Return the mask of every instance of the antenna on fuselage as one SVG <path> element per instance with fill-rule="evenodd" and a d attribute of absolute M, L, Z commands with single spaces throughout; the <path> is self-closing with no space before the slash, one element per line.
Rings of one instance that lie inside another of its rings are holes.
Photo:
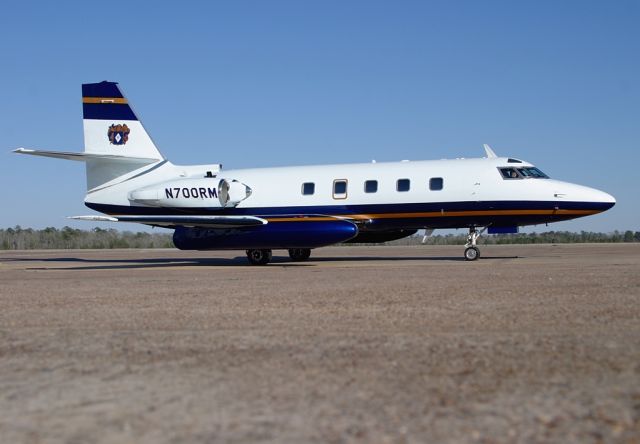
<path fill-rule="evenodd" d="M 483 144 L 484 149 L 485 149 L 487 159 L 488 158 L 496 158 L 498 157 L 496 154 L 488 144 Z"/>

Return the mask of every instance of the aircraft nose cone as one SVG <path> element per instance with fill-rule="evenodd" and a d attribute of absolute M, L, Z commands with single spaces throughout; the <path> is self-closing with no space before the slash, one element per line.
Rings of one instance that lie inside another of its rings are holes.
<path fill-rule="evenodd" d="M 613 207 L 616 203 L 616 199 L 611 195 L 603 191 L 593 188 L 571 183 L 559 182 L 553 183 L 554 196 L 559 203 L 563 201 L 579 203 L 582 209 L 590 210 L 596 213 L 606 211 Z"/>
<path fill-rule="evenodd" d="M 598 211 L 605 211 L 613 207 L 616 203 L 616 199 L 611 195 L 603 191 L 591 188 L 588 188 L 585 193 L 584 200 L 591 203 Z"/>
<path fill-rule="evenodd" d="M 604 204 L 608 205 L 606 209 L 612 208 L 616 203 L 616 199 L 611 195 L 605 192 L 600 191 L 602 197 L 601 198 L 601 202 Z"/>
<path fill-rule="evenodd" d="M 616 204 L 616 199 L 611 195 L 603 191 L 595 189 L 590 189 L 589 197 L 592 202 L 602 205 L 603 211 L 608 209 L 612 207 Z"/>

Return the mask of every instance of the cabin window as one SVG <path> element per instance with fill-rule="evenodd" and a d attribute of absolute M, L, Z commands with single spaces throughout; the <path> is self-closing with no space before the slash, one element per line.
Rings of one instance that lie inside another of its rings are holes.
<path fill-rule="evenodd" d="M 408 179 L 400 179 L 396 181 L 398 182 L 396 187 L 398 192 L 406 192 L 410 190 L 410 180 Z"/>
<path fill-rule="evenodd" d="M 338 180 L 334 180 L 333 187 L 333 198 L 336 199 L 346 199 L 347 195 L 347 180 L 345 179 L 336 179 Z"/>
<path fill-rule="evenodd" d="M 443 178 L 437 177 L 439 178 L 431 178 L 429 181 L 429 189 L 433 191 L 438 191 L 443 189 Z"/>
<path fill-rule="evenodd" d="M 302 194 L 305 195 L 313 195 L 315 191 L 315 184 L 313 183 L 303 183 L 302 186 Z"/>
<path fill-rule="evenodd" d="M 376 193 L 378 188 L 378 184 L 377 180 L 366 180 L 365 183 L 364 189 L 365 193 Z"/>

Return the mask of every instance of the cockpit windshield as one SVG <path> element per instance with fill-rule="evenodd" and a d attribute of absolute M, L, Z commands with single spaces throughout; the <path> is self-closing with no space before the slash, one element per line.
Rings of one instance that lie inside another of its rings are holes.
<path fill-rule="evenodd" d="M 526 178 L 539 178 L 548 179 L 549 177 L 537 168 L 533 167 L 526 167 L 524 168 L 518 168 L 518 171 Z"/>
<path fill-rule="evenodd" d="M 503 179 L 548 179 L 549 177 L 537 168 L 533 167 L 505 167 L 499 169 Z"/>

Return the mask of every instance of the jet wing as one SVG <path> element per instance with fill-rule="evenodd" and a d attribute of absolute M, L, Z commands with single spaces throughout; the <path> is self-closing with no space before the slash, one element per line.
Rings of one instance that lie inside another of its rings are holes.
<path fill-rule="evenodd" d="M 169 227 L 185 226 L 186 227 L 219 228 L 228 228 L 258 226 L 267 224 L 267 220 L 252 216 L 201 216 L 177 215 L 125 216 L 105 216 L 92 215 L 88 216 L 76 216 L 70 217 L 70 219 L 90 221 L 109 222 L 124 222 L 139 223 L 156 226 Z"/>

